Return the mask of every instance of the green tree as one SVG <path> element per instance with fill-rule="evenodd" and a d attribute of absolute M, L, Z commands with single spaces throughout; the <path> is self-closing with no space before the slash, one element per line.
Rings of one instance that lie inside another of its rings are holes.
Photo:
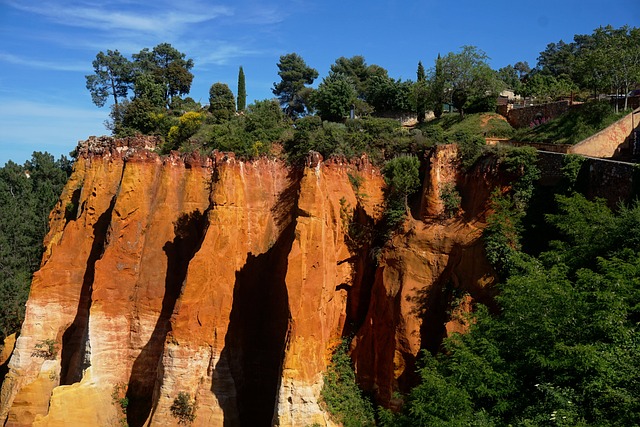
<path fill-rule="evenodd" d="M 508 65 L 499 69 L 497 73 L 499 78 L 505 85 L 505 87 L 512 90 L 516 93 L 521 93 L 522 84 L 520 80 L 519 73 L 513 65 Z"/>
<path fill-rule="evenodd" d="M 287 115 L 292 118 L 296 118 L 307 110 L 307 104 L 311 89 L 305 86 L 310 85 L 318 76 L 318 72 L 313 68 L 309 67 L 299 55 L 295 53 L 290 53 L 280 57 L 280 61 L 277 65 L 279 70 L 278 75 L 282 78 L 280 82 L 274 84 L 272 91 L 278 98 L 281 106 Z"/>
<path fill-rule="evenodd" d="M 150 74 L 140 74 L 135 78 L 134 87 L 134 98 L 146 99 L 151 104 L 156 107 L 161 108 L 165 106 L 164 91 L 162 84 L 158 83 L 156 78 Z"/>
<path fill-rule="evenodd" d="M 332 355 L 331 362 L 324 375 L 324 380 L 321 392 L 321 397 L 332 417 L 346 427 L 370 427 L 375 426 L 373 405 L 363 395 L 356 382 L 355 373 L 352 366 L 352 361 L 348 353 L 348 344 L 345 339 Z"/>
<path fill-rule="evenodd" d="M 157 129 L 151 114 L 160 110 L 147 98 L 136 98 L 131 101 L 124 102 L 112 111 L 113 126 L 112 130 L 115 136 L 119 137 L 130 136 L 134 135 L 138 133 L 145 134 L 152 134 Z"/>
<path fill-rule="evenodd" d="M 163 97 L 166 107 L 170 105 L 172 100 L 175 96 L 188 94 L 193 80 L 193 75 L 190 71 L 194 65 L 193 59 L 187 59 L 185 54 L 180 52 L 168 43 L 161 43 L 152 49 L 151 51 L 147 48 L 142 49 L 139 53 L 133 55 L 133 63 L 136 76 L 147 73 L 154 77 L 155 81 L 163 87 Z"/>
<path fill-rule="evenodd" d="M 552 243 L 550 250 L 535 258 L 519 252 L 517 266 L 500 286 L 497 302 L 500 308 L 492 315 L 484 306 L 477 306 L 468 334 L 453 336 L 445 341 L 443 354 L 435 358 L 427 356 L 421 370 L 421 383 L 409 394 L 401 415 L 391 419 L 388 425 L 514 425 L 603 426 L 636 425 L 640 424 L 640 402 L 637 398 L 640 388 L 640 348 L 638 341 L 640 250 L 640 205 L 636 203 L 630 208 L 622 206 L 617 214 L 612 212 L 600 201 L 590 202 L 580 195 L 559 197 L 556 213 L 548 217 L 559 233 L 559 239 Z"/>
<path fill-rule="evenodd" d="M 439 53 L 435 65 L 432 79 L 432 83 L 430 86 L 430 101 L 433 106 L 434 114 L 435 118 L 441 118 L 443 111 L 443 105 L 445 101 L 445 85 L 446 85 L 443 67 L 443 61 Z"/>
<path fill-rule="evenodd" d="M 39 267 L 43 248 L 42 243 L 47 232 L 49 214 L 57 201 L 71 171 L 71 162 L 63 156 L 57 161 L 48 153 L 34 152 L 30 160 L 21 166 L 11 161 L 0 169 L 0 294 L 3 298 L 0 302 L 0 343 L 8 335 L 19 330 L 24 316 L 24 311 L 33 272 Z"/>
<path fill-rule="evenodd" d="M 85 76 L 86 80 L 86 87 L 90 92 L 93 102 L 99 107 L 103 107 L 109 97 L 113 97 L 114 104 L 118 106 L 118 98 L 127 98 L 128 90 L 132 82 L 132 66 L 131 62 L 121 55 L 118 50 L 112 51 L 107 49 L 107 53 L 99 52 L 92 63 L 94 70 L 94 74 Z"/>
<path fill-rule="evenodd" d="M 521 93 L 528 97 L 533 97 L 540 101 L 553 101 L 559 98 L 569 96 L 577 88 L 572 80 L 571 80 L 565 76 L 558 78 L 550 74 L 546 74 L 537 72 L 531 75 L 521 89 Z"/>
<path fill-rule="evenodd" d="M 357 95 L 360 100 L 365 99 L 370 77 L 376 76 L 388 77 L 387 70 L 375 64 L 367 65 L 364 57 L 359 55 L 350 58 L 342 57 L 338 58 L 331 66 L 331 71 L 335 74 L 343 74 L 351 79 L 357 91 Z"/>
<path fill-rule="evenodd" d="M 563 75 L 568 76 L 574 75 L 574 59 L 576 51 L 576 45 L 573 43 L 566 43 L 561 40 L 557 43 L 549 43 L 544 51 L 540 52 L 539 56 L 537 60 L 538 62 L 536 67 L 538 71 L 558 77 Z"/>
<path fill-rule="evenodd" d="M 396 80 L 387 76 L 379 75 L 375 75 L 370 78 L 367 86 L 366 100 L 374 109 L 377 114 L 381 114 L 391 112 L 409 112 L 413 111 L 411 100 L 413 96 L 413 84 L 409 81 Z"/>
<path fill-rule="evenodd" d="M 238 79 L 237 102 L 237 111 L 244 111 L 246 107 L 246 99 L 247 95 L 246 93 L 245 76 L 242 65 L 239 69 Z"/>
<path fill-rule="evenodd" d="M 402 201 L 405 212 L 408 211 L 408 196 L 420 188 L 419 172 L 420 162 L 417 157 L 411 156 L 399 156 L 388 161 L 384 166 L 382 170 L 385 182 L 389 189 L 390 198 Z"/>
<path fill-rule="evenodd" d="M 230 119 L 235 112 L 235 101 L 234 96 L 227 84 L 218 82 L 213 84 L 210 88 L 209 95 L 209 110 L 217 121 L 225 121 Z"/>
<path fill-rule="evenodd" d="M 312 102 L 314 107 L 323 120 L 336 121 L 334 122 L 342 121 L 348 117 L 350 110 L 356 99 L 357 94 L 353 83 L 350 78 L 343 74 L 338 74 L 330 72 L 328 76 L 322 81 L 312 96 Z"/>
<path fill-rule="evenodd" d="M 452 104 L 458 109 L 460 116 L 464 118 L 464 110 L 474 105 L 480 106 L 485 104 L 484 109 L 490 108 L 492 103 L 495 108 L 495 99 L 504 86 L 496 74 L 488 65 L 488 58 L 485 53 L 474 46 L 463 46 L 462 51 L 458 53 L 448 53 L 442 60 L 443 73 L 445 77 L 445 85 L 450 91 Z"/>
<path fill-rule="evenodd" d="M 518 78 L 521 80 L 528 75 L 531 71 L 531 69 L 527 61 L 517 61 L 513 66 L 514 68 L 518 74 Z"/>
<path fill-rule="evenodd" d="M 414 87 L 414 95 L 416 107 L 417 118 L 419 123 L 423 122 L 425 118 L 428 93 L 428 87 L 426 79 L 426 75 L 424 67 L 421 61 L 419 61 L 417 71 L 417 78 L 416 83 Z"/>
<path fill-rule="evenodd" d="M 183 114 L 179 119 L 178 124 L 171 127 L 168 133 L 166 143 L 163 151 L 168 151 L 180 148 L 180 145 L 185 142 L 199 130 L 203 120 L 203 114 L 198 112 L 190 111 Z"/>

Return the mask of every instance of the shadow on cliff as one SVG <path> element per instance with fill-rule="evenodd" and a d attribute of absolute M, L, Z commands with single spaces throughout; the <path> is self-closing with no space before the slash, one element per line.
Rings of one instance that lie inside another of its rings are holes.
<path fill-rule="evenodd" d="M 133 365 L 126 396 L 129 401 L 127 412 L 127 422 L 130 427 L 139 427 L 143 425 L 149 416 L 153 405 L 153 394 L 158 376 L 159 366 L 164 349 L 165 340 L 170 328 L 170 319 L 181 291 L 183 283 L 186 277 L 190 261 L 200 248 L 208 225 L 208 213 L 196 210 L 190 213 L 181 215 L 174 224 L 174 239 L 164 245 L 163 249 L 167 257 L 167 269 L 165 281 L 165 290 L 160 314 L 150 339 L 140 352 Z"/>
<path fill-rule="evenodd" d="M 72 323 L 65 331 L 62 338 L 60 385 L 68 385 L 81 381 L 83 370 L 90 366 L 89 357 L 88 327 L 90 311 L 92 300 L 92 292 L 95 273 L 95 264 L 103 256 L 107 233 L 116 199 L 114 195 L 107 210 L 101 215 L 93 226 L 93 243 L 87 261 L 87 266 L 84 275 L 75 318 Z"/>
<path fill-rule="evenodd" d="M 224 427 L 241 426 L 252 427 L 271 426 L 276 404 L 290 321 L 288 294 L 285 280 L 288 267 L 288 257 L 294 241 L 296 224 L 295 216 L 300 184 L 299 175 L 293 171 L 290 177 L 292 184 L 281 193 L 272 213 L 278 226 L 285 226 L 278 239 L 267 252 L 257 255 L 248 253 L 245 264 L 236 274 L 229 325 L 225 338 L 225 344 L 212 374 L 212 391 L 216 396 L 224 414 Z M 235 386 L 235 395 L 228 389 Z"/>
<path fill-rule="evenodd" d="M 353 263 L 351 284 L 342 284 L 337 287 L 344 287 L 348 292 L 346 311 L 346 319 L 342 333 L 343 337 L 353 336 L 359 330 L 366 318 L 370 303 L 372 289 L 378 265 L 374 253 L 374 247 L 382 247 L 383 241 L 374 219 L 368 215 L 360 200 L 358 200 L 344 237 L 348 249 L 351 257 L 338 263 L 347 262 Z"/>

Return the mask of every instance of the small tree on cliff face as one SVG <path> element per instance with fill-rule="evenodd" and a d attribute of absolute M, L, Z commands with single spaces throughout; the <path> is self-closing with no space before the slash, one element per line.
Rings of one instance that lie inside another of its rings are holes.
<path fill-rule="evenodd" d="M 420 162 L 415 156 L 401 156 L 388 161 L 385 165 L 382 170 L 387 188 L 385 216 L 389 229 L 394 229 L 403 221 L 405 216 L 409 209 L 408 202 L 408 196 L 418 190 L 420 186 L 419 172 Z"/>

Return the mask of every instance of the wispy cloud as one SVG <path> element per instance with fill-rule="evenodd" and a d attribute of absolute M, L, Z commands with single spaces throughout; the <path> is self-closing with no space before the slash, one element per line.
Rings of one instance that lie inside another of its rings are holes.
<path fill-rule="evenodd" d="M 180 31 L 189 26 L 212 20 L 219 17 L 232 15 L 232 11 L 229 7 L 205 5 L 192 1 L 171 2 L 170 7 L 159 2 L 152 7 L 132 7 L 132 2 L 83 2 L 71 0 L 43 1 L 31 3 L 23 2 L 16 2 L 11 0 L 7 3 L 14 8 L 22 11 L 38 15 L 58 24 L 92 29 L 94 31 L 131 31 L 144 34 L 161 35 L 171 31 Z"/>
<path fill-rule="evenodd" d="M 0 117 L 16 119 L 21 117 L 57 119 L 67 119 L 76 121 L 84 119 L 99 119 L 104 120 L 108 114 L 103 110 L 98 110 L 94 108 L 82 108 L 66 106 L 62 105 L 21 100 L 11 100 L 3 99 L 0 103 Z"/>
<path fill-rule="evenodd" d="M 43 61 L 38 59 L 22 57 L 8 53 L 0 52 L 0 62 L 4 62 L 16 65 L 26 66 L 26 67 L 42 69 L 54 71 L 88 72 L 90 69 L 86 63 L 62 63 Z"/>
<path fill-rule="evenodd" d="M 257 56 L 263 54 L 262 50 L 248 47 L 242 44 L 231 42 L 218 41 L 207 44 L 207 48 L 203 49 L 201 45 L 195 46 L 187 46 L 187 50 L 194 53 L 195 61 L 197 67 L 205 67 L 208 65 L 225 65 L 234 59 L 247 56 Z"/>

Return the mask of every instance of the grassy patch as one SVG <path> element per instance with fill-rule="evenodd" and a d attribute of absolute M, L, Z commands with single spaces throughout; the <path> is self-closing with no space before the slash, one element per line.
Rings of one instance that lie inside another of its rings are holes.
<path fill-rule="evenodd" d="M 514 131 L 507 121 L 501 116 L 495 113 L 478 113 L 476 114 L 468 114 L 462 120 L 458 114 L 447 114 L 438 119 L 427 122 L 421 125 L 420 128 L 425 135 L 439 135 L 441 140 L 438 142 L 451 143 L 457 142 L 454 136 L 462 133 L 490 137 L 511 137 Z"/>
<path fill-rule="evenodd" d="M 575 144 L 604 129 L 623 117 L 627 113 L 623 112 L 619 113 L 615 112 L 608 102 L 589 102 L 578 108 L 575 108 L 556 118 L 545 122 L 536 126 L 535 125 L 525 128 L 518 129 L 512 137 L 516 140 L 524 142 L 539 142 L 561 144 Z"/>

